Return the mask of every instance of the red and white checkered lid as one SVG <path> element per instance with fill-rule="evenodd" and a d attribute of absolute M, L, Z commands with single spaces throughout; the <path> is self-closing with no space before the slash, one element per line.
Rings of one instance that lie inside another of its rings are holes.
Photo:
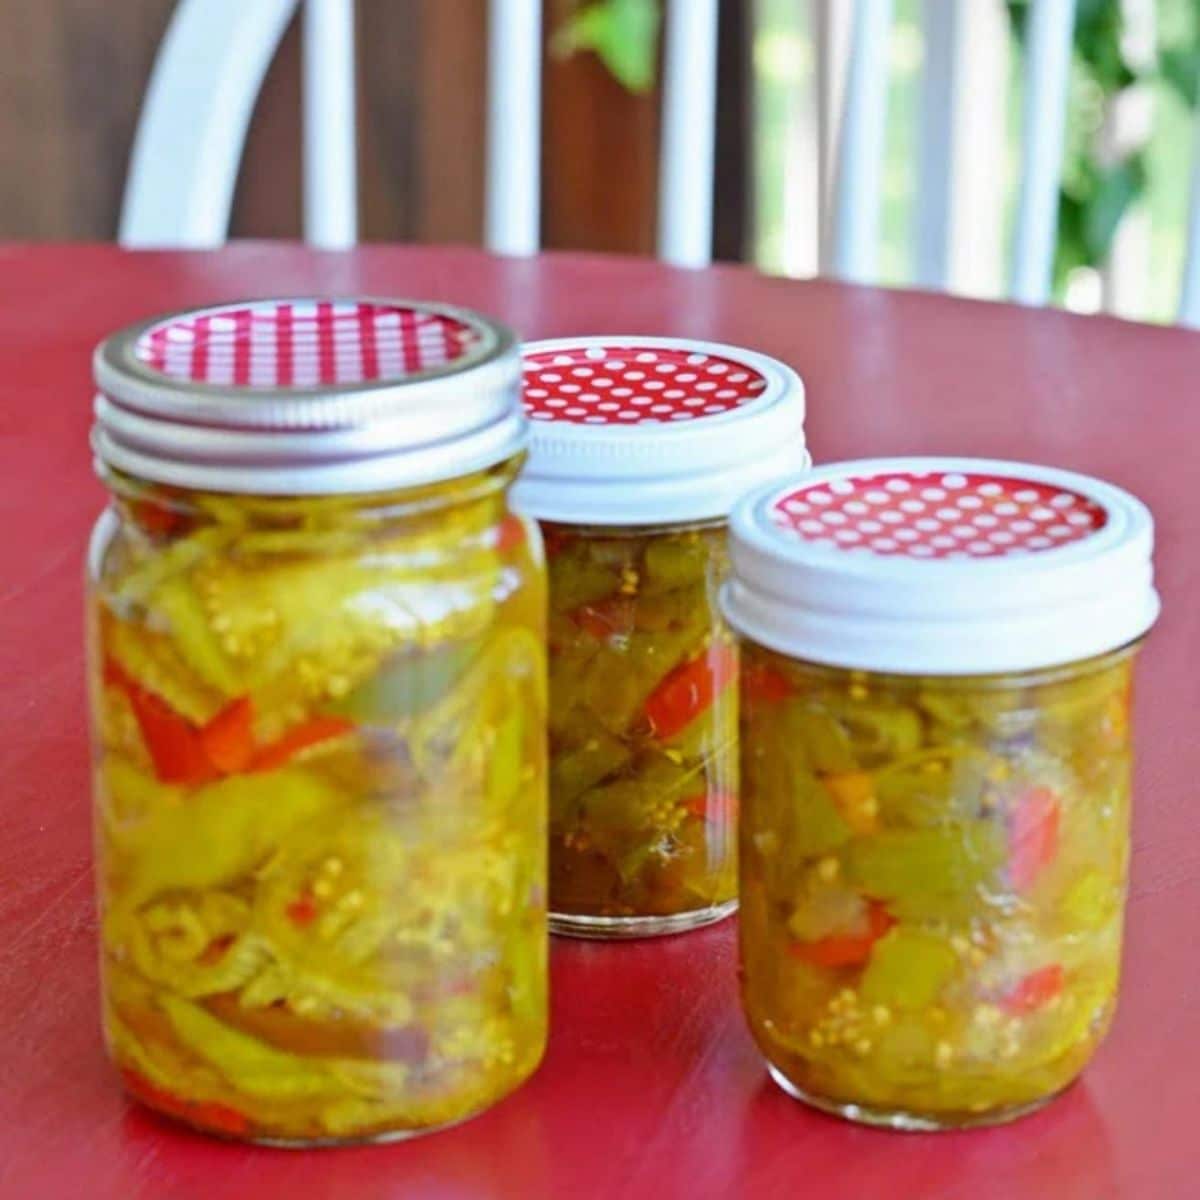
<path fill-rule="evenodd" d="M 528 429 L 519 402 L 519 358 L 513 334 L 480 314 L 441 304 L 371 298 L 340 300 L 291 298 L 248 301 L 170 315 L 124 330 L 98 346 L 93 366 L 99 391 L 93 440 L 99 460 L 135 475 L 187 487 L 271 494 L 369 491 L 421 483 L 481 469 L 521 450 Z"/>
<path fill-rule="evenodd" d="M 524 350 L 524 406 L 531 423 L 530 457 L 515 493 L 515 501 L 538 518 L 573 523 L 640 525 L 726 516 L 736 497 L 760 482 L 806 467 L 808 460 L 804 437 L 804 388 L 798 376 L 787 366 L 763 355 L 735 347 L 677 339 L 617 335 L 554 340 L 527 345 Z"/>
<path fill-rule="evenodd" d="M 1117 648 L 1145 633 L 1159 612 L 1152 576 L 1153 519 L 1139 500 L 1110 484 L 1068 472 L 1021 464 L 963 459 L 905 459 L 836 464 L 752 494 L 740 503 L 731 522 L 734 577 L 724 596 L 728 616 L 748 637 L 796 657 L 847 667 L 904 673 L 973 674 L 1027 670 L 1083 659 Z"/>

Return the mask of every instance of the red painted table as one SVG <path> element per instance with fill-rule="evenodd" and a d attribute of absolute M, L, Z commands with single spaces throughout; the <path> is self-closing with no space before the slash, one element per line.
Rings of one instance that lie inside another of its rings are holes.
<path fill-rule="evenodd" d="M 1196 807 L 1200 762 L 1200 490 L 1195 457 L 1200 438 L 1200 334 L 927 296 L 766 279 L 733 267 L 689 274 L 641 261 L 575 256 L 502 261 L 463 249 L 372 248 L 337 257 L 281 245 L 245 244 L 214 254 L 124 254 L 108 247 L 0 248 L 0 1033 L 0 1196 L 16 1200 L 268 1197 L 374 1198 L 577 1197 L 799 1197 L 912 1200 L 1178 1200 L 1200 1195 L 1200 951 L 1200 821 Z M 393 1147 L 302 1153 L 241 1148 L 194 1137 L 127 1105 L 106 1065 L 98 1034 L 81 641 L 80 563 L 87 530 L 103 499 L 88 461 L 90 349 L 103 334 L 151 312 L 250 294 L 384 293 L 449 300 L 491 311 L 531 337 L 608 331 L 692 335 L 740 343 L 790 361 L 808 380 L 810 442 L 817 458 L 929 451 L 1026 458 L 1097 473 L 1137 491 L 1156 512 L 1165 614 L 1143 658 L 1137 718 L 1141 743 L 1124 1001 L 1113 1034 L 1082 1083 L 1045 1111 L 1009 1128 L 952 1135 L 896 1135 L 855 1128 L 803 1109 L 769 1084 L 736 1009 L 732 924 L 659 942 L 615 946 L 557 943 L 553 952 L 554 1026 L 546 1064 L 522 1092 L 465 1127 Z"/>

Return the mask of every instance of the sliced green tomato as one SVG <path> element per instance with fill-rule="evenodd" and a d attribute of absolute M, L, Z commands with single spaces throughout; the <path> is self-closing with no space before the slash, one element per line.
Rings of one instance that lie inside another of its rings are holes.
<path fill-rule="evenodd" d="M 619 564 L 597 561 L 592 552 L 593 543 L 584 539 L 573 539 L 553 552 L 550 559 L 550 590 L 551 604 L 557 613 L 572 613 L 585 604 L 590 604 L 616 593 L 620 580 Z"/>
<path fill-rule="evenodd" d="M 179 1042 L 216 1070 L 236 1090 L 247 1095 L 277 1100 L 298 1099 L 328 1092 L 336 1094 L 343 1086 L 335 1075 L 336 1060 L 325 1061 L 308 1059 L 273 1048 L 261 1041 L 233 1029 L 196 1005 L 163 991 L 158 1000 Z"/>
<path fill-rule="evenodd" d="M 487 782 L 489 799 L 493 811 L 509 802 L 520 788 L 522 771 L 524 764 L 524 717 L 519 710 L 513 709 L 495 729 L 489 753 Z"/>
<path fill-rule="evenodd" d="M 856 769 L 858 765 L 849 735 L 845 729 L 830 713 L 817 709 L 797 709 L 785 719 L 796 727 L 795 731 L 813 770 L 821 774 L 850 772 Z"/>
<path fill-rule="evenodd" d="M 703 583 L 706 579 L 713 557 L 712 548 L 703 538 L 685 536 L 681 538 L 660 537 L 649 540 L 642 558 L 643 572 L 642 591 L 650 595 Z"/>
<path fill-rule="evenodd" d="M 947 941 L 933 934 L 900 925 L 889 931 L 875 944 L 861 982 L 861 995 L 867 1002 L 909 1011 L 918 1011 L 934 1004 L 958 967 L 958 957 Z"/>
<path fill-rule="evenodd" d="M 235 668 L 228 658 L 211 626 L 195 590 L 183 578 L 176 576 L 163 581 L 153 595 L 153 608 L 168 619 L 174 644 L 181 655 L 201 679 L 229 697 L 244 690 L 244 685 Z"/>
<path fill-rule="evenodd" d="M 699 636 L 707 622 L 712 606 L 706 587 L 695 586 L 649 595 L 641 592 L 635 597 L 629 611 L 629 623 L 635 629 L 642 632 L 661 633 L 691 629 Z"/>
<path fill-rule="evenodd" d="M 577 678 L 565 677 L 556 671 L 557 696 L 579 696 L 591 714 L 613 733 L 624 733 L 633 724 L 642 708 L 647 694 L 670 667 L 672 660 L 665 645 L 659 648 L 638 645 L 627 652 L 601 645 Z"/>
<path fill-rule="evenodd" d="M 465 672 L 479 652 L 479 643 L 447 643 L 434 649 L 399 655 L 385 661 L 378 671 L 347 696 L 331 706 L 331 711 L 347 716 L 360 723 L 389 724 L 416 715 L 441 699 Z"/>
<path fill-rule="evenodd" d="M 992 822 L 974 819 L 929 829 L 885 831 L 869 838 L 858 839 L 847 849 L 846 864 L 849 878 L 866 893 L 886 901 L 899 919 L 938 919 L 963 920 L 985 909 L 988 885 L 995 883 L 1005 858 L 1005 833 Z"/>
<path fill-rule="evenodd" d="M 860 965 L 870 959 L 874 946 L 894 926 L 894 921 L 882 905 L 874 901 L 864 904 L 859 900 L 861 911 L 855 918 L 847 922 L 844 928 L 832 930 L 813 940 L 797 940 L 789 948 L 794 956 L 814 965 L 826 968 L 836 968 Z M 789 927 L 795 930 L 796 925 L 794 921 Z"/>
<path fill-rule="evenodd" d="M 561 750 L 553 756 L 551 767 L 551 797 L 556 807 L 569 804 L 583 792 L 596 785 L 619 769 L 629 760 L 631 752 L 622 742 L 599 726 L 589 726 L 589 734 L 583 742 L 573 748 Z"/>
<path fill-rule="evenodd" d="M 1101 928 L 1111 920 L 1119 908 L 1119 883 L 1100 870 L 1088 870 L 1068 888 L 1058 907 L 1059 912 L 1069 925 L 1091 929 Z"/>
<path fill-rule="evenodd" d="M 934 748 L 906 756 L 880 769 L 875 776 L 876 795 L 881 823 L 922 828 L 973 815 L 977 810 L 987 782 L 987 774 L 994 761 L 984 752 L 966 746 L 947 746 Z"/>
<path fill-rule="evenodd" d="M 341 792 L 313 774 L 292 767 L 259 774 L 232 776 L 197 789 L 188 804 L 154 806 L 145 819 L 112 832 L 112 842 L 119 851 L 129 853 L 132 864 L 121 902 L 132 908 L 166 891 L 211 888 L 230 883 L 267 860 L 297 830 L 341 806 L 346 798 Z"/>
<path fill-rule="evenodd" d="M 859 703 L 847 704 L 836 709 L 834 714 L 846 728 L 860 763 L 868 765 L 882 761 L 890 761 L 912 753 L 921 745 L 922 731 L 920 717 L 912 708 L 889 702 L 867 700 Z"/>

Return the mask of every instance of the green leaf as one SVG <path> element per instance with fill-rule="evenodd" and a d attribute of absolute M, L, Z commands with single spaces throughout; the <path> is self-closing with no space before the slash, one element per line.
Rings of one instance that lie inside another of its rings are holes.
<path fill-rule="evenodd" d="M 1140 156 L 1134 156 L 1110 168 L 1099 171 L 1097 184 L 1087 201 L 1084 214 L 1083 231 L 1084 243 L 1093 263 L 1099 264 L 1107 258 L 1117 228 L 1122 218 L 1145 187 L 1146 173 L 1144 164 Z"/>
<path fill-rule="evenodd" d="M 595 0 L 572 16 L 556 31 L 551 42 L 551 51 L 562 58 L 582 50 L 594 52 L 620 84 L 633 93 L 648 92 L 654 85 L 657 65 L 658 37 L 661 16 L 657 0 Z"/>
<path fill-rule="evenodd" d="M 1160 71 L 1163 79 L 1179 96 L 1189 108 L 1195 108 L 1200 98 L 1200 53 L 1195 49 L 1172 48 L 1161 52 L 1159 59 Z"/>

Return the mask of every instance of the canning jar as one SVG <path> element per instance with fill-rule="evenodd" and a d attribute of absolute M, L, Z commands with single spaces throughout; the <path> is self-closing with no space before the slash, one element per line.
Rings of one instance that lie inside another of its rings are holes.
<path fill-rule="evenodd" d="M 733 577 L 724 595 L 725 612 L 742 637 L 741 953 L 743 1001 L 749 1025 L 776 1081 L 793 1096 L 852 1119 L 904 1129 L 933 1129 L 1003 1121 L 1039 1106 L 1072 1082 L 1106 1034 L 1116 1003 L 1129 846 L 1131 681 L 1135 651 L 1159 611 L 1151 569 L 1152 521 L 1144 505 L 1118 488 L 1068 472 L 987 460 L 875 460 L 828 467 L 746 498 L 732 518 Z"/>
<path fill-rule="evenodd" d="M 511 1091 L 539 1064 L 546 1036 L 544 564 L 536 525 L 509 512 L 506 495 L 519 467 L 526 428 L 519 404 L 519 353 L 508 331 L 464 309 L 388 300 L 313 302 L 256 301 L 167 317 L 119 333 L 98 347 L 95 458 L 112 498 L 90 542 L 88 607 L 103 1020 L 108 1047 L 130 1093 L 149 1106 L 207 1132 L 259 1142 L 309 1144 L 402 1137 L 465 1119 Z"/>
<path fill-rule="evenodd" d="M 543 523 L 550 583 L 550 922 L 553 931 L 601 939 L 671 933 L 719 920 L 736 906 L 737 713 L 736 648 L 716 602 L 727 568 L 726 521 L 731 504 L 747 487 L 805 466 L 803 385 L 788 367 L 751 351 L 678 339 L 607 337 L 543 342 L 526 347 L 524 397 L 532 425 L 530 454 L 513 502 Z"/>

